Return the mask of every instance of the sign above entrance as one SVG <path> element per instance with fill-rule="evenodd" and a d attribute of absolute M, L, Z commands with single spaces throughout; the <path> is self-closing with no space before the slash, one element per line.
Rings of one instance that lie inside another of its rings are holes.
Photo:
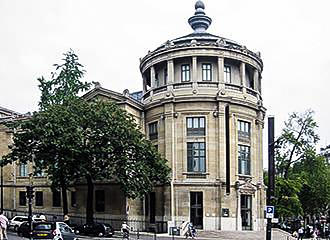
<path fill-rule="evenodd" d="M 266 218 L 274 218 L 274 213 L 275 211 L 274 206 L 266 206 Z"/>

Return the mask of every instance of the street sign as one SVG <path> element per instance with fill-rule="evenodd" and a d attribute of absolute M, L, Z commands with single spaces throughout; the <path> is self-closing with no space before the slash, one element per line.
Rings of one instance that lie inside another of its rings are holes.
<path fill-rule="evenodd" d="M 266 206 L 266 218 L 274 218 L 274 213 L 275 211 L 274 206 Z"/>

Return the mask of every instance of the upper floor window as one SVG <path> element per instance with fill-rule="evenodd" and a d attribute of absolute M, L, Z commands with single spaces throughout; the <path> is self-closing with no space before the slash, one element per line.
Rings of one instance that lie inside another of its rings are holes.
<path fill-rule="evenodd" d="M 205 153 L 205 142 L 194 142 L 192 143 L 187 143 L 187 167 L 188 172 L 205 172 L 205 165 L 206 160 Z"/>
<path fill-rule="evenodd" d="M 27 177 L 28 175 L 28 165 L 26 164 L 20 164 L 19 167 L 19 176 L 22 177 Z"/>
<path fill-rule="evenodd" d="M 187 117 L 187 136 L 193 136 L 200 135 L 204 136 L 205 134 L 205 117 Z"/>
<path fill-rule="evenodd" d="M 181 81 L 184 82 L 190 81 L 190 65 L 188 64 L 183 64 L 185 65 L 181 65 Z"/>
<path fill-rule="evenodd" d="M 164 85 L 166 85 L 168 80 L 168 71 L 166 67 L 164 70 Z"/>
<path fill-rule="evenodd" d="M 250 158 L 250 147 L 248 146 L 242 145 L 238 145 L 238 167 L 239 165 L 238 173 L 241 174 L 246 175 L 250 175 L 250 167 L 251 163 Z"/>
<path fill-rule="evenodd" d="M 212 65 L 210 64 L 202 64 L 202 80 L 205 81 L 211 81 L 212 79 Z"/>
<path fill-rule="evenodd" d="M 250 138 L 251 126 L 251 124 L 249 122 L 238 120 L 238 137 L 241 138 Z"/>
<path fill-rule="evenodd" d="M 159 87 L 160 86 L 159 77 L 158 73 L 155 73 L 155 87 Z"/>
<path fill-rule="evenodd" d="M 224 79 L 225 83 L 229 83 L 233 82 L 231 80 L 231 67 L 227 65 L 225 65 L 224 68 Z"/>
<path fill-rule="evenodd" d="M 152 140 L 157 139 L 158 137 L 158 123 L 156 122 L 152 122 L 154 123 L 150 123 L 149 126 L 149 139 Z"/>

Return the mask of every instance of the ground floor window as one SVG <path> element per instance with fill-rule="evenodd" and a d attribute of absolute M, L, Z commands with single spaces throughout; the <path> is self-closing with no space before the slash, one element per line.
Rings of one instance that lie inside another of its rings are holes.
<path fill-rule="evenodd" d="M 41 191 L 36 191 L 35 196 L 35 206 L 43 206 L 43 192 Z"/>
<path fill-rule="evenodd" d="M 19 205 L 22 206 L 26 206 L 26 192 L 24 191 L 19 191 Z"/>
<path fill-rule="evenodd" d="M 95 211 L 98 212 L 104 212 L 105 210 L 105 191 L 103 190 L 96 190 L 95 193 Z"/>
<path fill-rule="evenodd" d="M 61 207 L 61 192 L 59 191 L 53 191 L 53 207 Z"/>

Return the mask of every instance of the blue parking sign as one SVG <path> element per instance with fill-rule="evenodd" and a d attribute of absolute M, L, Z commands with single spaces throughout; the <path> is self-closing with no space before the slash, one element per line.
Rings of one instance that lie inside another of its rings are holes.
<path fill-rule="evenodd" d="M 274 213 L 275 211 L 274 206 L 266 206 L 266 218 L 274 218 Z"/>

